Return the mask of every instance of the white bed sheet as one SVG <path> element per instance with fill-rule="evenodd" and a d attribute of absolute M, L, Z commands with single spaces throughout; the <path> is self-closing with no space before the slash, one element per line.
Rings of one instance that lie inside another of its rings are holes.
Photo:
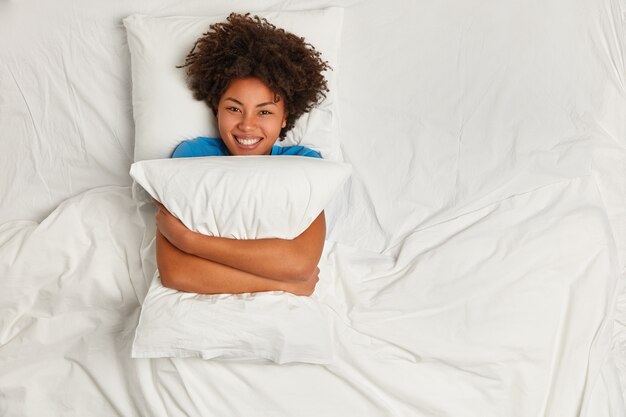
<path fill-rule="evenodd" d="M 618 279 L 608 222 L 593 179 L 587 176 L 556 183 L 500 202 L 412 234 L 393 257 L 329 242 L 322 261 L 322 281 L 316 294 L 333 322 L 336 359 L 329 366 L 238 363 L 186 359 L 130 360 L 131 344 L 140 301 L 146 292 L 139 253 L 144 226 L 128 186 L 97 188 L 65 202 L 42 223 L 6 223 L 0 230 L 2 241 L 1 273 L 3 278 L 0 383 L 6 415 L 59 415 L 70 412 L 79 415 L 299 415 L 304 416 L 457 415 L 470 416 L 585 415 L 601 369 L 610 354 L 612 331 L 612 308 Z"/>
<path fill-rule="evenodd" d="M 0 336 L 0 416 L 97 415 L 134 416 L 216 415 L 319 416 L 621 416 L 626 414 L 626 293 L 626 99 L 624 3 L 616 0 L 554 0 L 523 3 L 445 0 L 439 2 L 375 1 L 240 2 L 236 10 L 305 9 L 335 5 L 346 6 L 338 69 L 341 150 L 355 172 L 343 198 L 336 200 L 317 293 L 334 323 L 337 359 L 330 367 L 188 360 L 131 360 L 128 353 L 152 265 L 142 263 L 146 226 L 132 199 L 128 170 L 133 155 L 129 60 L 121 18 L 133 13 L 162 15 L 217 14 L 231 10 L 224 2 L 84 2 L 64 0 L 50 4 L 40 1 L 0 3 Z"/>

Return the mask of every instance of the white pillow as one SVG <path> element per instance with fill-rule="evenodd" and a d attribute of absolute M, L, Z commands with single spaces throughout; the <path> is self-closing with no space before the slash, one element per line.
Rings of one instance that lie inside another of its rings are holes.
<path fill-rule="evenodd" d="M 161 202 L 190 229 L 203 234 L 240 239 L 276 238 L 291 239 L 303 232 L 327 205 L 350 174 L 350 166 L 344 163 L 303 156 L 209 156 L 211 157 L 177 158 L 139 161 L 131 165 L 130 174 L 152 197 Z"/>
<path fill-rule="evenodd" d="M 134 160 L 167 158 L 182 140 L 200 136 L 219 137 L 216 121 L 211 111 L 205 103 L 194 99 L 185 81 L 185 70 L 175 68 L 183 63 L 195 40 L 208 30 L 211 24 L 225 20 L 227 16 L 207 17 L 156 17 L 141 15 L 132 15 L 123 20 L 126 29 L 131 57 L 133 110 L 135 125 L 135 143 Z M 267 18 L 270 23 L 302 37 L 322 53 L 322 58 L 329 62 L 333 70 L 325 73 L 330 91 L 324 101 L 310 112 L 299 119 L 284 141 L 276 143 L 286 146 L 299 144 L 319 151 L 325 159 L 341 161 L 342 157 L 336 130 L 337 118 L 337 106 L 335 80 L 338 69 L 337 60 L 343 12 L 342 8 L 330 8 L 319 10 L 289 12 L 262 12 L 254 14 Z"/>
<path fill-rule="evenodd" d="M 252 360 L 265 359 L 280 364 L 295 362 L 319 364 L 330 364 L 333 357 L 333 345 L 329 322 L 319 303 L 313 298 L 276 291 L 240 294 L 205 295 L 177 291 L 163 286 L 157 271 L 143 303 L 131 353 L 132 358 L 185 357 L 227 360 Z"/>
<path fill-rule="evenodd" d="M 189 228 L 205 234 L 238 238 L 280 237 L 293 238 L 305 230 L 329 202 L 350 174 L 350 165 L 301 156 L 255 156 L 186 158 L 139 161 L 131 166 L 131 176 L 154 198 L 160 201 Z M 328 321 L 316 299 L 277 291 L 234 295 L 202 295 L 176 291 L 162 286 L 157 271 L 144 302 L 132 349 L 132 357 L 195 357 L 245 360 L 262 358 L 281 363 L 291 362 L 328 363 L 332 360 L 332 340 Z"/>

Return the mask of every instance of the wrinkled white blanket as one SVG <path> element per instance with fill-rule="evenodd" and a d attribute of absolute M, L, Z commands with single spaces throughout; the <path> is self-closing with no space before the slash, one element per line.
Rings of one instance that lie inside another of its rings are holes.
<path fill-rule="evenodd" d="M 189 360 L 131 360 L 130 350 L 139 310 L 155 268 L 150 240 L 155 226 L 135 207 L 128 174 L 134 149 L 130 56 L 122 19 L 136 12 L 155 16 L 222 15 L 233 10 L 232 1 L 160 0 L 152 2 L 73 0 L 0 2 L 0 416 L 211 416 L 576 417 L 621 417 L 626 415 L 626 118 L 626 33 L 624 0 L 544 0 L 535 2 L 467 0 L 441 0 L 434 2 L 361 0 L 237 1 L 237 11 L 298 10 L 341 5 L 345 8 L 336 68 L 339 137 L 342 154 L 353 167 L 351 182 L 329 210 L 329 228 L 317 296 L 333 326 L 336 360 L 329 367 Z"/>
<path fill-rule="evenodd" d="M 106 187 L 93 190 L 65 202 L 42 223 L 16 222 L 1 226 L 0 274 L 3 278 L 0 366 L 0 390 L 6 415 L 58 416 L 69 411 L 82 415 L 254 415 L 261 403 L 267 415 L 317 416 L 322 415 L 453 415 L 474 416 L 583 415 L 591 403 L 611 347 L 612 311 L 618 276 L 610 229 L 594 181 L 586 176 L 556 183 L 497 202 L 411 234 L 394 249 L 380 255 L 328 241 L 322 263 L 322 277 L 316 294 L 334 324 L 336 359 L 330 366 L 293 365 L 279 366 L 268 363 L 230 363 L 189 359 L 130 360 L 130 347 L 146 285 L 139 254 L 145 229 L 128 187 Z"/>

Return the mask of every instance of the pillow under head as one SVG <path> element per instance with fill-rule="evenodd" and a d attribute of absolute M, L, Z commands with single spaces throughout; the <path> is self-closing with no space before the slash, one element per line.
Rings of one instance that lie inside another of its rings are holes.
<path fill-rule="evenodd" d="M 205 103 L 194 99 L 185 79 L 185 69 L 175 68 L 185 62 L 185 57 L 199 37 L 214 23 L 225 21 L 227 15 L 211 17 L 194 17 L 188 16 L 158 17 L 142 15 L 133 15 L 124 19 L 131 57 L 133 113 L 135 124 L 135 141 L 134 160 L 167 158 L 182 140 L 201 136 L 218 137 L 217 124 L 212 112 Z M 342 157 L 337 134 L 337 107 L 335 79 L 338 70 L 337 59 L 343 11 L 340 7 L 319 10 L 284 12 L 266 12 L 254 13 L 277 26 L 302 37 L 322 53 L 322 58 L 328 61 L 333 70 L 324 72 L 330 90 L 323 101 L 309 112 L 300 117 L 281 145 L 302 145 L 320 152 L 325 159 L 341 161 Z"/>

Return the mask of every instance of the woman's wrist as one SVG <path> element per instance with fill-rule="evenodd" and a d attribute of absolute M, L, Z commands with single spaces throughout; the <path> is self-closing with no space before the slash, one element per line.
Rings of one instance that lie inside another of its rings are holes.
<path fill-rule="evenodd" d="M 189 231 L 183 234 L 180 239 L 178 248 L 183 251 L 192 255 L 198 256 L 198 248 L 201 242 L 200 241 L 203 235 L 200 234 L 189 229 Z"/>

